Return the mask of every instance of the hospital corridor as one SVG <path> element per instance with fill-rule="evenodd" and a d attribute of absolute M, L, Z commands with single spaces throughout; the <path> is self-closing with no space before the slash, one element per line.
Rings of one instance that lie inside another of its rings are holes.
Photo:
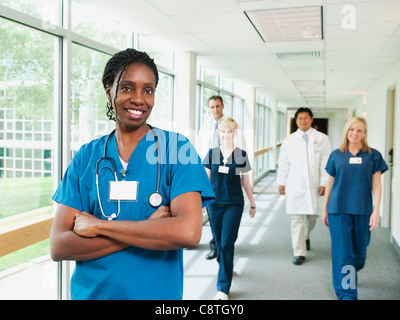
<path fill-rule="evenodd" d="M 0 0 L 0 300 L 233 300 L 400 300 L 400 0 L 113 0 Z"/>
<path fill-rule="evenodd" d="M 304 263 L 300 266 L 293 265 L 291 261 L 292 255 L 290 235 L 290 219 L 285 211 L 285 199 L 277 193 L 275 174 L 270 174 L 255 187 L 256 204 L 260 207 L 259 215 L 253 219 L 249 219 L 247 207 L 244 212 L 235 251 L 234 274 L 230 297 L 233 300 L 249 299 L 254 300 L 337 300 L 332 287 L 332 281 L 329 230 L 319 220 L 311 236 L 311 248 Z M 394 249 L 387 241 L 389 234 L 388 230 L 382 228 L 372 235 L 371 243 L 368 249 L 366 266 L 359 274 L 359 300 L 400 300 L 399 276 L 400 260 Z M 199 250 L 186 250 L 185 255 L 185 268 L 184 299 L 213 299 L 218 265 L 215 261 L 206 261 L 205 256 L 209 249 L 209 241 L 211 237 L 208 224 L 205 224 Z"/>

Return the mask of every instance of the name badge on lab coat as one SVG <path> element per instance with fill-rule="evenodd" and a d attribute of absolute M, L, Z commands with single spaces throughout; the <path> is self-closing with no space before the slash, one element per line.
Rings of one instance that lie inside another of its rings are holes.
<path fill-rule="evenodd" d="M 360 157 L 353 157 L 349 158 L 349 164 L 362 164 L 362 158 Z"/>
<path fill-rule="evenodd" d="M 137 201 L 137 192 L 138 182 L 136 181 L 110 181 L 110 189 L 109 200 L 113 201 L 114 200 L 122 200 Z"/>
<path fill-rule="evenodd" d="M 219 173 L 228 174 L 229 172 L 229 167 L 225 166 L 219 166 L 218 171 Z"/>

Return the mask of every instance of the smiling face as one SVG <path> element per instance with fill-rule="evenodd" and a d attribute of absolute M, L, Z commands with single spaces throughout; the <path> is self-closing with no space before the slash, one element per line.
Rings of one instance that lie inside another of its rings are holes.
<path fill-rule="evenodd" d="M 298 128 L 304 132 L 305 132 L 310 129 L 313 122 L 313 119 L 308 112 L 300 112 L 297 117 L 296 122 Z"/>
<path fill-rule="evenodd" d="M 234 137 L 236 132 L 236 130 L 231 127 L 227 125 L 220 128 L 219 129 L 219 134 L 223 145 L 231 145 L 233 142 Z"/>
<path fill-rule="evenodd" d="M 352 124 L 347 133 L 347 138 L 349 143 L 352 144 L 362 144 L 362 141 L 366 135 L 366 130 L 365 126 L 362 122 L 358 121 Z"/>
<path fill-rule="evenodd" d="M 151 113 L 155 100 L 154 93 L 155 95 L 156 78 L 152 70 L 147 66 L 141 63 L 131 63 L 125 70 L 118 85 L 117 82 L 117 78 L 111 88 L 107 86 L 106 91 L 108 99 L 113 105 L 116 116 L 117 127 L 121 129 L 124 128 L 128 130 L 135 130 L 145 125 Z"/>

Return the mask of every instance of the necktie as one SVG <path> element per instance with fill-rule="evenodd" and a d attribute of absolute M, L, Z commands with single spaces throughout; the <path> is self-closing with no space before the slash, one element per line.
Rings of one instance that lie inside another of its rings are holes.
<path fill-rule="evenodd" d="M 214 148 L 219 147 L 220 144 L 219 139 L 218 126 L 218 122 L 216 122 L 210 138 L 210 148 Z"/>
<path fill-rule="evenodd" d="M 306 151 L 307 163 L 307 167 L 309 166 L 308 151 L 308 139 L 306 134 L 304 131 L 303 136 L 304 141 L 305 139 L 306 147 Z"/>
<path fill-rule="evenodd" d="M 306 148 L 308 154 L 308 141 L 306 133 L 304 131 L 303 135 L 303 139 L 304 139 L 306 143 Z"/>

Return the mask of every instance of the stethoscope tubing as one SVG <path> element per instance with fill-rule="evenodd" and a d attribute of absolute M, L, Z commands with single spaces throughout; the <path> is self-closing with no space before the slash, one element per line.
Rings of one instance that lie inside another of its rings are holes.
<path fill-rule="evenodd" d="M 117 214 L 114 213 L 110 216 L 106 216 L 102 207 L 99 189 L 99 174 L 103 169 L 107 169 L 111 171 L 114 176 L 116 182 L 118 179 L 116 172 L 116 168 L 114 160 L 110 157 L 107 156 L 107 151 L 108 143 L 110 139 L 115 133 L 116 129 L 114 129 L 109 135 L 106 140 L 104 148 L 104 153 L 103 157 L 97 160 L 95 168 L 96 182 L 97 196 L 101 212 L 104 217 L 109 220 L 112 220 L 118 217 L 120 213 L 120 200 L 118 200 L 118 209 Z M 151 194 L 149 198 L 149 204 L 154 208 L 159 206 L 162 202 L 162 197 L 159 191 L 161 175 L 160 169 L 161 163 L 161 158 L 159 142 L 155 131 L 151 126 L 151 130 L 154 136 L 155 141 L 157 150 L 157 156 L 158 160 L 157 169 L 157 178 L 156 191 Z M 99 165 L 103 160 L 107 160 L 112 164 L 112 168 L 106 166 L 99 169 Z"/>

